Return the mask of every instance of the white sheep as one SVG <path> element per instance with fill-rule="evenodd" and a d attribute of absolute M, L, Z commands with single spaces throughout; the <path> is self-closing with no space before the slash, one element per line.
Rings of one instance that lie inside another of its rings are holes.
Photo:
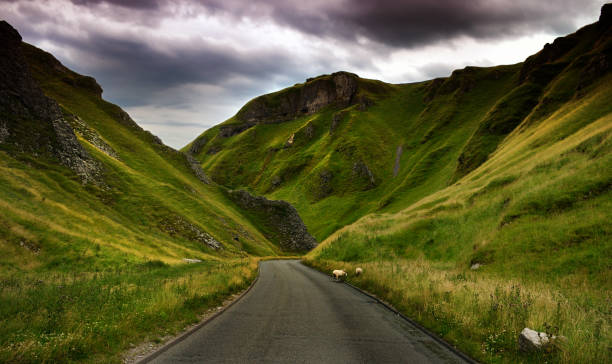
<path fill-rule="evenodd" d="M 356 267 L 355 274 L 357 276 L 358 276 L 363 273 L 363 269 L 359 267 L 357 269 Z"/>
<path fill-rule="evenodd" d="M 339 280 L 341 276 L 342 277 L 346 277 L 348 276 L 346 271 L 340 270 L 334 270 L 332 273 L 336 280 Z"/>

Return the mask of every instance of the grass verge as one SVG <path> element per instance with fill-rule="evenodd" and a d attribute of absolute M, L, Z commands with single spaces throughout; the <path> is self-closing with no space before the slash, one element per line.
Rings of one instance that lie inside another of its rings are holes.
<path fill-rule="evenodd" d="M 546 284 L 484 276 L 480 271 L 468 271 L 430 262 L 424 259 L 407 260 L 356 262 L 347 263 L 306 257 L 304 261 L 307 265 L 325 272 L 340 268 L 353 273 L 356 267 L 363 267 L 364 274 L 358 277 L 350 275 L 349 282 L 389 302 L 397 309 L 412 318 L 477 360 L 491 363 L 540 362 L 585 363 L 601 363 L 610 362 L 610 323 L 609 298 L 601 298 L 601 292 L 586 290 L 575 292 L 562 291 Z M 535 354 L 526 354 L 519 351 L 517 336 L 525 326 L 569 338 L 567 344 L 552 351 Z"/>
<path fill-rule="evenodd" d="M 0 282 L 0 353 L 0 362 L 36 363 L 47 362 L 73 362 L 104 363 L 121 361 L 121 353 L 132 345 L 144 341 L 159 341 L 164 336 L 174 334 L 189 324 L 199 321 L 199 315 L 209 308 L 219 304 L 227 297 L 247 287 L 257 275 L 257 259 L 218 261 L 207 261 L 197 264 L 168 265 L 160 261 L 150 261 L 144 264 L 126 265 L 109 271 L 69 273 L 54 272 L 47 274 L 17 274 L 1 277 Z"/>

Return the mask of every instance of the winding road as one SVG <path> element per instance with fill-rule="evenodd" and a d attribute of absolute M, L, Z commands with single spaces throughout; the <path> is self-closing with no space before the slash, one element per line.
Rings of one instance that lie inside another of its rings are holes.
<path fill-rule="evenodd" d="M 344 284 L 334 282 L 330 277 L 309 268 L 294 260 L 262 261 L 259 279 L 253 287 L 240 301 L 181 341 L 171 346 L 150 361 L 154 363 L 384 363 L 466 363 L 462 358 L 420 330 L 373 299 Z"/>

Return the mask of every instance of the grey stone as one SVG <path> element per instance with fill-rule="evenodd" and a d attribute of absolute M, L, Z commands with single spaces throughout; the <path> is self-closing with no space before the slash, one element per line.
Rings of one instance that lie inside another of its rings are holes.
<path fill-rule="evenodd" d="M 355 97 L 358 90 L 358 76 L 352 73 L 344 72 L 337 72 L 330 75 L 325 75 L 310 79 L 306 83 L 277 93 L 260 96 L 247 103 L 236 115 L 237 122 L 220 126 L 219 136 L 227 138 L 240 133 L 258 124 L 278 123 L 290 120 L 300 116 L 313 114 L 330 105 L 334 105 L 337 107 L 344 108 L 356 102 Z"/>
<path fill-rule="evenodd" d="M 335 113 L 332 118 L 331 124 L 330 126 L 329 135 L 332 135 L 339 125 L 343 118 L 347 115 L 347 111 L 341 111 Z"/>
<path fill-rule="evenodd" d="M 198 179 L 202 182 L 206 184 L 210 184 L 211 182 L 210 180 L 203 170 L 200 164 L 191 154 L 187 153 L 184 154 L 187 160 L 190 167 Z"/>
<path fill-rule="evenodd" d="M 364 179 L 367 181 L 366 190 L 376 187 L 375 179 L 373 174 L 365 162 L 359 160 L 353 164 L 352 171 L 354 177 L 359 177 Z"/>
<path fill-rule="evenodd" d="M 207 144 L 208 140 L 206 137 L 201 136 L 201 137 L 196 138 L 193 142 L 189 150 L 189 153 L 194 155 L 199 154 L 203 147 Z"/>
<path fill-rule="evenodd" d="M 393 175 L 395 178 L 398 174 L 400 169 L 400 162 L 403 151 L 403 147 L 404 146 L 400 145 L 397 147 L 396 154 L 395 162 L 394 166 Z"/>
<path fill-rule="evenodd" d="M 8 116 L 2 120 L 0 135 L 3 144 L 9 144 L 13 146 L 13 151 L 17 153 L 31 153 L 35 155 L 45 155 L 53 156 L 81 177 L 82 182 L 104 185 L 101 166 L 79 143 L 70 124 L 65 120 L 58 104 L 52 99 L 46 96 L 30 73 L 22 49 L 21 35 L 6 22 L 0 21 L 0 28 L 0 62 L 0 114 Z M 90 78 L 82 77 L 85 83 L 91 83 Z"/>
<path fill-rule="evenodd" d="M 277 201 L 269 200 L 264 197 L 254 196 L 243 190 L 233 190 L 228 192 L 230 199 L 240 207 L 251 213 L 257 214 L 263 221 L 267 228 L 266 237 L 272 240 L 278 240 L 278 243 L 283 250 L 290 251 L 304 251 L 312 249 L 317 245 L 317 241 L 308 233 L 307 229 L 297 211 L 292 205 L 285 201 Z"/>
<path fill-rule="evenodd" d="M 524 352 L 533 352 L 541 350 L 549 343 L 549 338 L 547 333 L 541 332 L 536 331 L 528 328 L 524 328 L 519 335 L 518 341 L 520 350 Z"/>
<path fill-rule="evenodd" d="M 223 248 L 221 243 L 209 234 L 201 229 L 197 226 L 187 221 L 186 219 L 179 215 L 170 215 L 160 221 L 158 225 L 161 230 L 172 236 L 179 235 L 187 239 L 204 244 L 213 249 L 218 250 Z"/>
<path fill-rule="evenodd" d="M 184 261 L 189 264 L 197 263 L 201 263 L 203 261 L 199 259 L 185 258 L 183 258 L 183 262 Z"/>

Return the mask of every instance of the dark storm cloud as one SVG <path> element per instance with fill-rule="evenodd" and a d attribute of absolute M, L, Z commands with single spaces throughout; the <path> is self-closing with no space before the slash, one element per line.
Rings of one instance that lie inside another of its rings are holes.
<path fill-rule="evenodd" d="M 398 82 L 419 80 L 447 75 L 460 65 L 457 60 L 443 58 L 407 63 L 404 70 L 388 72 L 386 61 L 406 49 L 419 50 L 421 46 L 438 43 L 441 48 L 462 47 L 461 37 L 483 40 L 513 39 L 520 35 L 542 32 L 559 35 L 575 31 L 575 19 L 585 14 L 592 18 L 604 1 L 592 0 L 567 0 L 545 1 L 522 0 L 161 0 L 0 0 L 0 15 L 16 27 L 26 41 L 47 49 L 74 71 L 94 76 L 105 89 L 105 98 L 140 113 L 141 119 L 151 126 L 166 125 L 176 147 L 192 138 L 171 133 L 176 129 L 189 128 L 197 135 L 199 125 L 210 125 L 233 113 L 250 98 L 287 86 L 318 74 L 344 70 L 370 73 L 371 77 L 384 78 L 384 74 L 407 75 L 393 80 Z M 462 50 L 457 48 L 454 54 L 461 54 Z M 472 63 L 476 55 L 466 61 Z"/>
<path fill-rule="evenodd" d="M 152 93 L 186 84 L 205 84 L 216 85 L 221 84 L 230 77 L 244 75 L 261 79 L 272 76 L 278 72 L 287 73 L 293 66 L 293 62 L 286 54 L 268 51 L 241 53 L 229 47 L 222 47 L 201 41 L 196 44 L 171 44 L 163 45 L 163 52 L 137 40 L 112 38 L 104 35 L 93 34 L 85 40 L 64 39 L 63 44 L 69 45 L 85 56 L 96 58 L 98 63 L 90 63 L 87 67 L 90 72 L 95 74 L 101 81 L 112 86 L 116 97 L 122 100 L 128 107 L 143 103 Z M 168 94 L 167 101 L 173 100 L 173 95 Z M 84 65 L 74 65 L 82 69 Z"/>
<path fill-rule="evenodd" d="M 412 47 L 450 39 L 460 36 L 466 36 L 481 39 L 503 38 L 538 31 L 543 31 L 561 34 L 576 30 L 574 22 L 577 16 L 591 13 L 602 5 L 604 1 L 592 0 L 577 1 L 572 0 L 537 1 L 527 0 L 388 0 L 312 1 L 305 7 L 303 1 L 290 0 L 280 1 L 251 0 L 245 5 L 242 1 L 228 0 L 211 0 L 201 2 L 213 12 L 224 11 L 235 15 L 257 17 L 269 17 L 281 24 L 287 25 L 306 33 L 322 37 L 340 38 L 353 41 L 362 36 L 383 44 L 395 47 Z"/>
<path fill-rule="evenodd" d="M 153 43 L 143 35 L 131 32 L 120 34 L 107 32 L 94 26 L 66 26 L 67 20 L 43 11 L 32 3 L 26 2 L 19 7 L 20 16 L 15 25 L 25 40 L 34 43 L 49 41 L 69 51 L 71 58 L 61 60 L 69 67 L 83 74 L 93 75 L 105 89 L 105 95 L 124 106 L 136 106 L 146 104 L 155 96 L 165 91 L 187 84 L 204 84 L 221 86 L 224 82 L 233 77 L 242 77 L 250 79 L 252 84 L 259 80 L 270 80 L 276 78 L 294 79 L 297 74 L 301 78 L 310 75 L 300 73 L 294 59 L 281 49 L 266 49 L 246 51 L 239 51 L 240 45 L 220 45 L 200 38 L 181 42 L 170 39 L 156 39 Z M 185 95 L 178 95 L 173 92 L 159 98 L 165 106 L 180 104 Z M 261 86 L 256 90 L 250 87 L 238 91 L 238 95 L 242 93 L 261 92 Z M 29 26 L 31 23 L 48 25 L 42 28 Z"/>
<path fill-rule="evenodd" d="M 72 0 L 72 3 L 79 5 L 91 5 L 104 4 L 115 5 L 127 8 L 140 9 L 158 9 L 160 2 L 155 0 Z"/>

